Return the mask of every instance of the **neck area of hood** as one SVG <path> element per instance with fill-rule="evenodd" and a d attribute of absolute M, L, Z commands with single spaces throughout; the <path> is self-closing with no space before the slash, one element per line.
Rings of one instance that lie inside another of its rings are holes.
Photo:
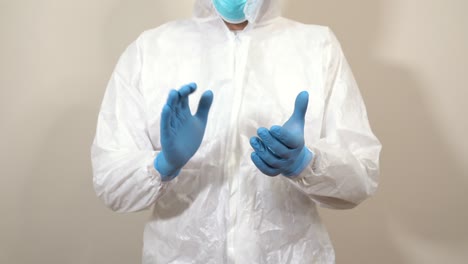
<path fill-rule="evenodd" d="M 245 11 L 247 19 L 251 25 L 263 23 L 275 18 L 281 15 L 280 8 L 279 0 L 247 0 Z M 193 15 L 196 19 L 200 19 L 205 20 L 217 18 L 219 17 L 211 0 L 195 0 L 193 11 Z"/>

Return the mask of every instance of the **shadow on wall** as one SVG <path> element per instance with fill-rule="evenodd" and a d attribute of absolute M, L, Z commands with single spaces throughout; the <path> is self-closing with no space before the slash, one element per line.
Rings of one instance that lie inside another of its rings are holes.
<path fill-rule="evenodd" d="M 82 54 L 71 67 L 81 74 L 58 76 L 54 79 L 54 86 L 68 88 L 72 94 L 83 89 L 83 100 L 72 100 L 66 97 L 59 100 L 63 104 L 53 105 L 36 114 L 47 121 L 42 123 L 45 136 L 37 138 L 39 147 L 30 151 L 35 151 L 33 163 L 24 164 L 27 169 L 26 180 L 27 184 L 22 192 L 21 210 L 19 230 L 16 240 L 11 242 L 13 250 L 8 253 L 15 257 L 17 263 L 138 263 L 141 256 L 143 227 L 148 213 L 122 215 L 109 211 L 98 199 L 93 191 L 90 155 L 90 148 L 96 127 L 98 111 L 107 82 L 120 54 L 143 31 L 172 19 L 164 14 L 177 14 L 181 16 L 190 11 L 191 5 L 180 12 L 171 11 L 178 6 L 165 1 L 125 1 L 121 0 L 107 3 L 95 3 L 95 11 L 82 31 L 74 32 L 76 39 L 87 43 L 74 42 L 66 40 L 63 45 L 67 44 L 75 51 Z M 43 12 L 53 17 L 57 16 L 55 12 L 70 12 L 69 9 L 52 9 L 45 4 Z M 76 13 L 69 14 L 72 18 L 86 15 L 87 9 L 78 4 Z M 82 32 L 95 32 L 98 37 L 92 38 Z M 102 71 L 102 75 L 97 74 L 88 69 L 93 67 Z M 82 34 L 83 38 L 78 38 L 75 34 Z M 51 39 L 42 39 L 47 44 Z M 64 56 L 64 64 L 69 63 Z M 59 69 L 51 69 L 48 73 Z"/>
<path fill-rule="evenodd" d="M 21 244 L 15 247 L 26 249 L 27 254 L 17 254 L 17 263 L 134 263 L 139 259 L 142 245 L 141 238 L 143 224 L 147 216 L 140 214 L 117 214 L 105 208 L 102 202 L 97 198 L 92 185 L 92 174 L 90 166 L 90 146 L 94 135 L 97 112 L 95 108 L 85 104 L 71 106 L 63 108 L 49 128 L 38 149 L 34 163 L 29 165 L 30 170 L 27 184 L 24 190 L 22 205 L 22 211 Z M 133 254 L 115 254 L 115 252 L 130 252 Z"/>
<path fill-rule="evenodd" d="M 289 0 L 283 4 L 283 15 L 307 23 L 329 25 L 340 40 L 358 82 L 367 106 L 370 120 L 374 131 L 382 142 L 383 148 L 381 159 L 381 183 L 378 195 L 351 212 L 334 212 L 324 211 L 325 219 L 336 248 L 338 262 L 355 263 L 403 263 L 440 263 L 444 260 L 453 260 L 445 263 L 458 263 L 464 253 L 463 248 L 468 245 L 467 215 L 460 213 L 460 209 L 468 207 L 464 192 L 462 178 L 463 172 L 461 164 L 455 163 L 455 152 L 449 149 L 447 142 L 440 133 L 434 118 L 428 110 L 433 106 L 425 104 L 424 99 L 427 88 L 421 85 L 422 80 L 418 80 L 417 70 L 400 65 L 396 65 L 378 58 L 375 53 L 381 32 L 381 16 L 384 11 L 384 1 L 366 0 L 358 3 L 351 1 L 313 1 Z"/>

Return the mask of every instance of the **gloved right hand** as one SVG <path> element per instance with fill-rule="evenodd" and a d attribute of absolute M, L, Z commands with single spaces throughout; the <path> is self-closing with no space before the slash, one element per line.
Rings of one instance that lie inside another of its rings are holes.
<path fill-rule="evenodd" d="M 167 181 L 171 180 L 177 176 L 182 168 L 197 151 L 202 141 L 206 127 L 208 114 L 213 100 L 213 93 L 209 90 L 204 93 L 200 100 L 196 114 L 192 115 L 190 109 L 188 96 L 194 92 L 197 88 L 196 83 L 191 83 L 180 88 L 179 91 L 171 90 L 166 103 L 163 108 L 161 116 L 160 135 L 162 150 L 155 159 L 154 164 L 155 169 L 160 173 L 163 181 Z"/>

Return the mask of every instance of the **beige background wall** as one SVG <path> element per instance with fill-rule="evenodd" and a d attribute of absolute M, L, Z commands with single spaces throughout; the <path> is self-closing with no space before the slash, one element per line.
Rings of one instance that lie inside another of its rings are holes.
<path fill-rule="evenodd" d="M 143 228 L 147 213 L 120 215 L 105 209 L 95 196 L 92 188 L 89 149 L 93 137 L 97 113 L 107 81 L 120 53 L 143 30 L 154 27 L 166 21 L 190 15 L 192 1 L 142 0 L 78 0 L 0 0 L 0 256 L 0 263 L 139 263 Z M 468 74 L 468 2 L 464 0 L 399 0 L 323 1 L 289 0 L 284 3 L 284 15 L 304 22 L 330 25 L 339 37 L 361 87 L 375 132 L 383 143 L 381 188 L 377 195 L 352 211 L 322 211 L 336 248 L 338 263 L 356 264 L 369 263 L 468 263 L 468 124 L 466 100 L 468 93 L 466 78 Z"/>

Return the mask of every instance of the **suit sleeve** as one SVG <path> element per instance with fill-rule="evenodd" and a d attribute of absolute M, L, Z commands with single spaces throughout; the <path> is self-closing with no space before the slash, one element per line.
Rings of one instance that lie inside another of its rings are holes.
<path fill-rule="evenodd" d="M 308 167 L 299 176 L 290 179 L 294 185 L 323 207 L 338 209 L 345 209 L 354 207 L 373 194 L 376 190 L 378 185 L 379 165 L 379 159 L 381 144 L 371 130 L 364 102 L 350 68 L 344 56 L 339 43 L 333 33 L 328 29 L 327 39 L 324 44 L 324 73 L 326 98 L 324 115 L 320 140 L 306 146 L 313 152 L 314 156 Z"/>
<path fill-rule="evenodd" d="M 91 148 L 91 155 L 93 170 L 93 181 L 95 192 L 105 204 L 114 211 L 123 212 L 131 212 L 145 209 L 154 203 L 164 192 L 167 187 L 168 183 L 163 183 L 159 174 L 154 168 L 153 161 L 158 152 L 154 150 L 147 127 L 147 113 L 144 99 L 139 89 L 140 75 L 142 64 L 138 39 L 129 46 L 120 58 L 108 84 L 100 110 L 95 138 Z"/>

